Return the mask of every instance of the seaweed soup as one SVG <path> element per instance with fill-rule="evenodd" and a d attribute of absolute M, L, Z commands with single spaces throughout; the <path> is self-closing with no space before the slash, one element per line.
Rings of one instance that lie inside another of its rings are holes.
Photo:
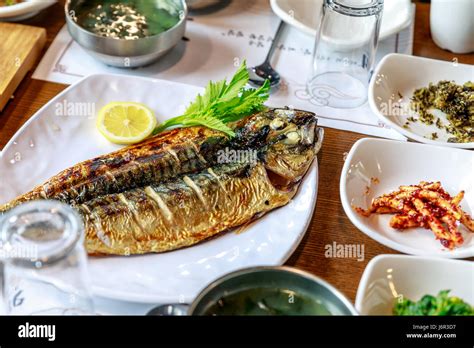
<path fill-rule="evenodd" d="M 285 289 L 273 288 L 252 288 L 221 297 L 218 301 L 209 306 L 205 311 L 205 315 L 332 315 L 322 302 L 300 293 Z"/>
<path fill-rule="evenodd" d="M 120 39 L 132 40 L 146 37 L 156 35 L 168 30 L 176 25 L 180 20 L 183 13 L 181 3 L 176 0 L 88 0 L 79 3 L 73 10 L 73 18 L 79 26 L 95 34 L 105 37 Z"/>

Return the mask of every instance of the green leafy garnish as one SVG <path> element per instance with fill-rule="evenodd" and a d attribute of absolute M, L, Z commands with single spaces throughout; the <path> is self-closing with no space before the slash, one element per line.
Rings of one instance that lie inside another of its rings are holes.
<path fill-rule="evenodd" d="M 401 316 L 409 315 L 438 316 L 469 315 L 474 315 L 474 307 L 455 296 L 449 296 L 450 290 L 441 290 L 436 297 L 431 295 L 425 295 L 417 302 L 406 299 L 396 303 L 393 309 L 393 314 Z"/>
<path fill-rule="evenodd" d="M 194 101 L 188 107 L 183 115 L 169 119 L 162 123 L 155 129 L 154 134 L 158 133 L 170 127 L 175 126 L 187 127 L 199 125 L 203 126 L 223 132 L 232 137 L 236 135 L 227 123 L 236 121 L 257 111 L 263 109 L 263 103 L 269 98 L 270 85 L 268 79 L 259 89 L 245 89 L 249 76 L 245 60 L 238 69 L 228 84 L 225 79 L 217 82 L 209 82 L 203 95 L 198 95 Z"/>

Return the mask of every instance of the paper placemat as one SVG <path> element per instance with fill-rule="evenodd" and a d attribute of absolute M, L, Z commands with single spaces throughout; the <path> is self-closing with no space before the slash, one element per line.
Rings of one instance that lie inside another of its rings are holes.
<path fill-rule="evenodd" d="M 232 1 L 225 7 L 211 14 L 189 15 L 185 37 L 171 52 L 157 62 L 147 67 L 132 69 L 124 69 L 109 67 L 89 56 L 70 36 L 66 27 L 62 28 L 34 73 L 32 78 L 67 84 L 71 84 L 88 75 L 96 73 L 111 73 L 152 77 L 200 86 L 205 86 L 209 80 L 218 80 L 226 76 L 231 76 L 242 60 L 246 58 L 248 66 L 256 65 L 262 62 L 267 53 L 280 20 L 272 11 L 267 0 L 257 1 Z M 352 109 L 337 109 L 324 106 L 325 100 L 312 98 L 306 93 L 305 84 L 309 74 L 314 43 L 314 38 L 287 25 L 272 60 L 272 64 L 282 77 L 283 82 L 281 88 L 271 96 L 268 106 L 289 106 L 318 113 L 319 125 L 371 135 L 402 140 L 405 138 L 381 122 L 371 111 L 367 103 L 360 107 Z M 379 43 L 377 54 L 377 62 L 386 54 L 394 52 L 412 54 L 414 19 L 410 26 Z"/>

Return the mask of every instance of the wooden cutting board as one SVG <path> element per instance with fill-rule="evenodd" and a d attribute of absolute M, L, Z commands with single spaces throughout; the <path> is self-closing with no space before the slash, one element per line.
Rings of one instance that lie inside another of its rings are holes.
<path fill-rule="evenodd" d="M 11 23 L 0 23 L 0 111 L 2 110 L 25 75 L 33 66 L 39 57 L 46 42 L 46 30 L 42 28 Z"/>

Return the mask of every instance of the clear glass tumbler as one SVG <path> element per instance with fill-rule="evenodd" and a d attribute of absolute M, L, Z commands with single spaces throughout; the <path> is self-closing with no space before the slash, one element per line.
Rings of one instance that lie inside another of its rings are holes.
<path fill-rule="evenodd" d="M 379 33 L 384 0 L 324 0 L 317 32 L 312 64 L 312 74 L 307 84 L 307 92 L 318 104 L 338 108 L 353 108 L 366 103 L 368 84 L 372 74 Z"/>
<path fill-rule="evenodd" d="M 75 211 L 67 205 L 58 202 L 45 200 L 25 203 L 13 209 L 1 218 L 0 225 L 0 257 L 3 263 L 2 290 L 6 314 L 31 315 L 70 315 L 93 314 L 93 304 L 88 287 L 89 283 L 87 271 L 87 258 L 83 243 L 83 229 L 81 220 Z"/>

